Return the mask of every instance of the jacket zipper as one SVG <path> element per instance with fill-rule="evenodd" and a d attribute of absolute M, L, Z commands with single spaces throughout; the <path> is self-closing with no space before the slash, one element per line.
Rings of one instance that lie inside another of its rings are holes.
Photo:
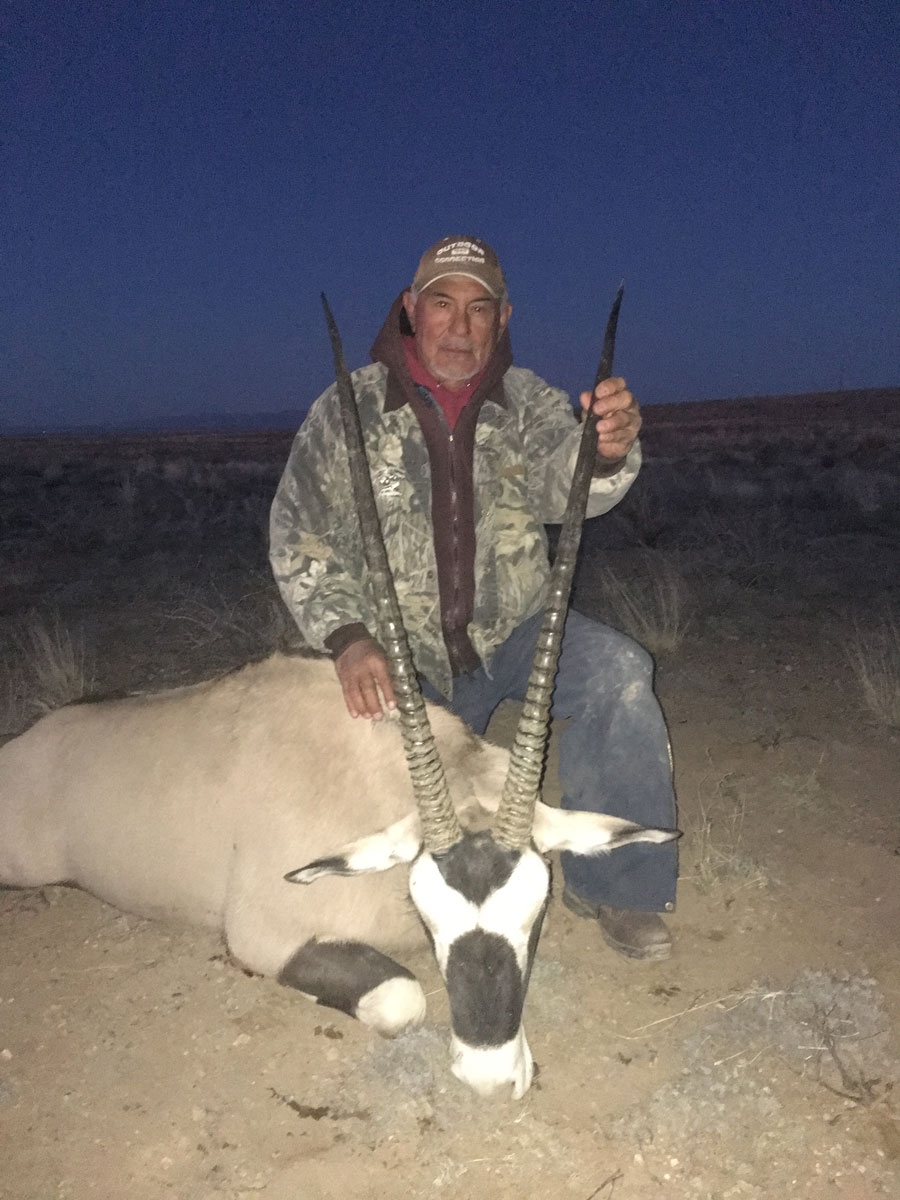
<path fill-rule="evenodd" d="M 453 434 L 451 431 L 448 440 L 448 470 L 450 486 L 450 501 L 452 540 L 452 602 L 450 610 L 451 627 L 455 629 L 460 618 L 460 576 L 459 553 L 459 521 L 455 442 Z"/>

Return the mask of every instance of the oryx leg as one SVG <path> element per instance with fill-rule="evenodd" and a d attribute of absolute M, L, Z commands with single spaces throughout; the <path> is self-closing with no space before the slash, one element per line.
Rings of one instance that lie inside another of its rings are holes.
<path fill-rule="evenodd" d="M 296 989 L 319 1004 L 343 1011 L 385 1036 L 394 1036 L 423 1022 L 426 1005 L 423 990 L 411 972 L 396 961 L 365 943 L 354 941 L 321 941 L 313 937 L 297 950 L 285 964 L 278 975 L 279 982 Z"/>

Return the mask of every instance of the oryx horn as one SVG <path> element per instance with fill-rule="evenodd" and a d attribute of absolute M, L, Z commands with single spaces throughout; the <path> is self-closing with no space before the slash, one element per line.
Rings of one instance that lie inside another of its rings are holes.
<path fill-rule="evenodd" d="M 462 832 L 450 796 L 445 773 L 428 719 L 426 708 L 416 674 L 384 543 L 368 466 L 362 429 L 352 382 L 345 360 L 339 332 L 324 293 L 321 297 L 331 341 L 354 498 L 359 518 L 364 552 L 371 580 L 376 606 L 379 637 L 387 655 L 399 711 L 404 750 L 420 817 L 425 848 L 433 854 L 443 853 L 462 838 Z"/>
<path fill-rule="evenodd" d="M 551 700 L 590 485 L 596 457 L 596 434 L 597 418 L 590 407 L 585 415 L 577 460 L 549 584 L 548 599 L 534 657 L 523 709 L 511 754 L 509 769 L 500 804 L 493 826 L 495 841 L 509 849 L 522 850 L 530 844 L 535 806 L 539 796 L 549 734 Z M 617 323 L 624 289 L 623 283 L 618 290 L 609 315 L 594 387 L 611 376 Z"/>

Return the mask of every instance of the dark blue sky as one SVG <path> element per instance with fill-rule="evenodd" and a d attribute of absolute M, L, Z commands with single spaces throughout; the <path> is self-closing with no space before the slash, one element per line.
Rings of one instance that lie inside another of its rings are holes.
<path fill-rule="evenodd" d="M 627 282 L 616 363 L 643 402 L 900 384 L 900 6 L 893 0 L 594 2 L 584 0 L 367 2 L 170 0 L 37 4 L 5 5 L 0 255 L 0 428 L 24 421 L 47 427 L 190 412 L 302 410 L 331 378 L 330 355 L 317 294 L 325 288 L 341 326 L 351 366 L 362 365 L 392 297 L 408 283 L 423 248 L 446 233 L 476 233 L 495 245 L 506 270 L 514 307 L 511 329 L 516 360 L 571 391 L 592 379 L 609 302 L 621 277 Z"/>

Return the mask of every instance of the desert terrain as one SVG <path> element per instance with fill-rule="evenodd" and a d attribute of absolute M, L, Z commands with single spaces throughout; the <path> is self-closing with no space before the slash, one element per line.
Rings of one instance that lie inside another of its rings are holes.
<path fill-rule="evenodd" d="M 900 389 L 650 407 L 645 410 L 645 469 L 614 513 L 586 524 L 574 604 L 632 634 L 652 652 L 672 743 L 683 841 L 673 957 L 663 963 L 630 963 L 607 950 L 596 929 L 553 900 L 533 973 L 524 1019 L 540 1075 L 522 1102 L 477 1100 L 448 1071 L 448 1003 L 429 955 L 408 962 L 429 994 L 425 1027 L 396 1041 L 383 1041 L 349 1019 L 234 966 L 211 933 L 141 920 L 68 887 L 0 892 L 0 1197 L 4 1200 L 245 1200 L 371 1200 L 396 1197 L 597 1200 L 871 1200 L 900 1193 Z M 291 434 L 5 439 L 0 444 L 0 737 L 13 737 L 47 709 L 86 696 L 153 690 L 209 677 L 298 642 L 266 568 L 267 509 L 290 446 Z M 508 741 L 517 715 L 513 704 L 497 712 L 489 736 Z M 551 748 L 544 799 L 558 796 Z"/>

